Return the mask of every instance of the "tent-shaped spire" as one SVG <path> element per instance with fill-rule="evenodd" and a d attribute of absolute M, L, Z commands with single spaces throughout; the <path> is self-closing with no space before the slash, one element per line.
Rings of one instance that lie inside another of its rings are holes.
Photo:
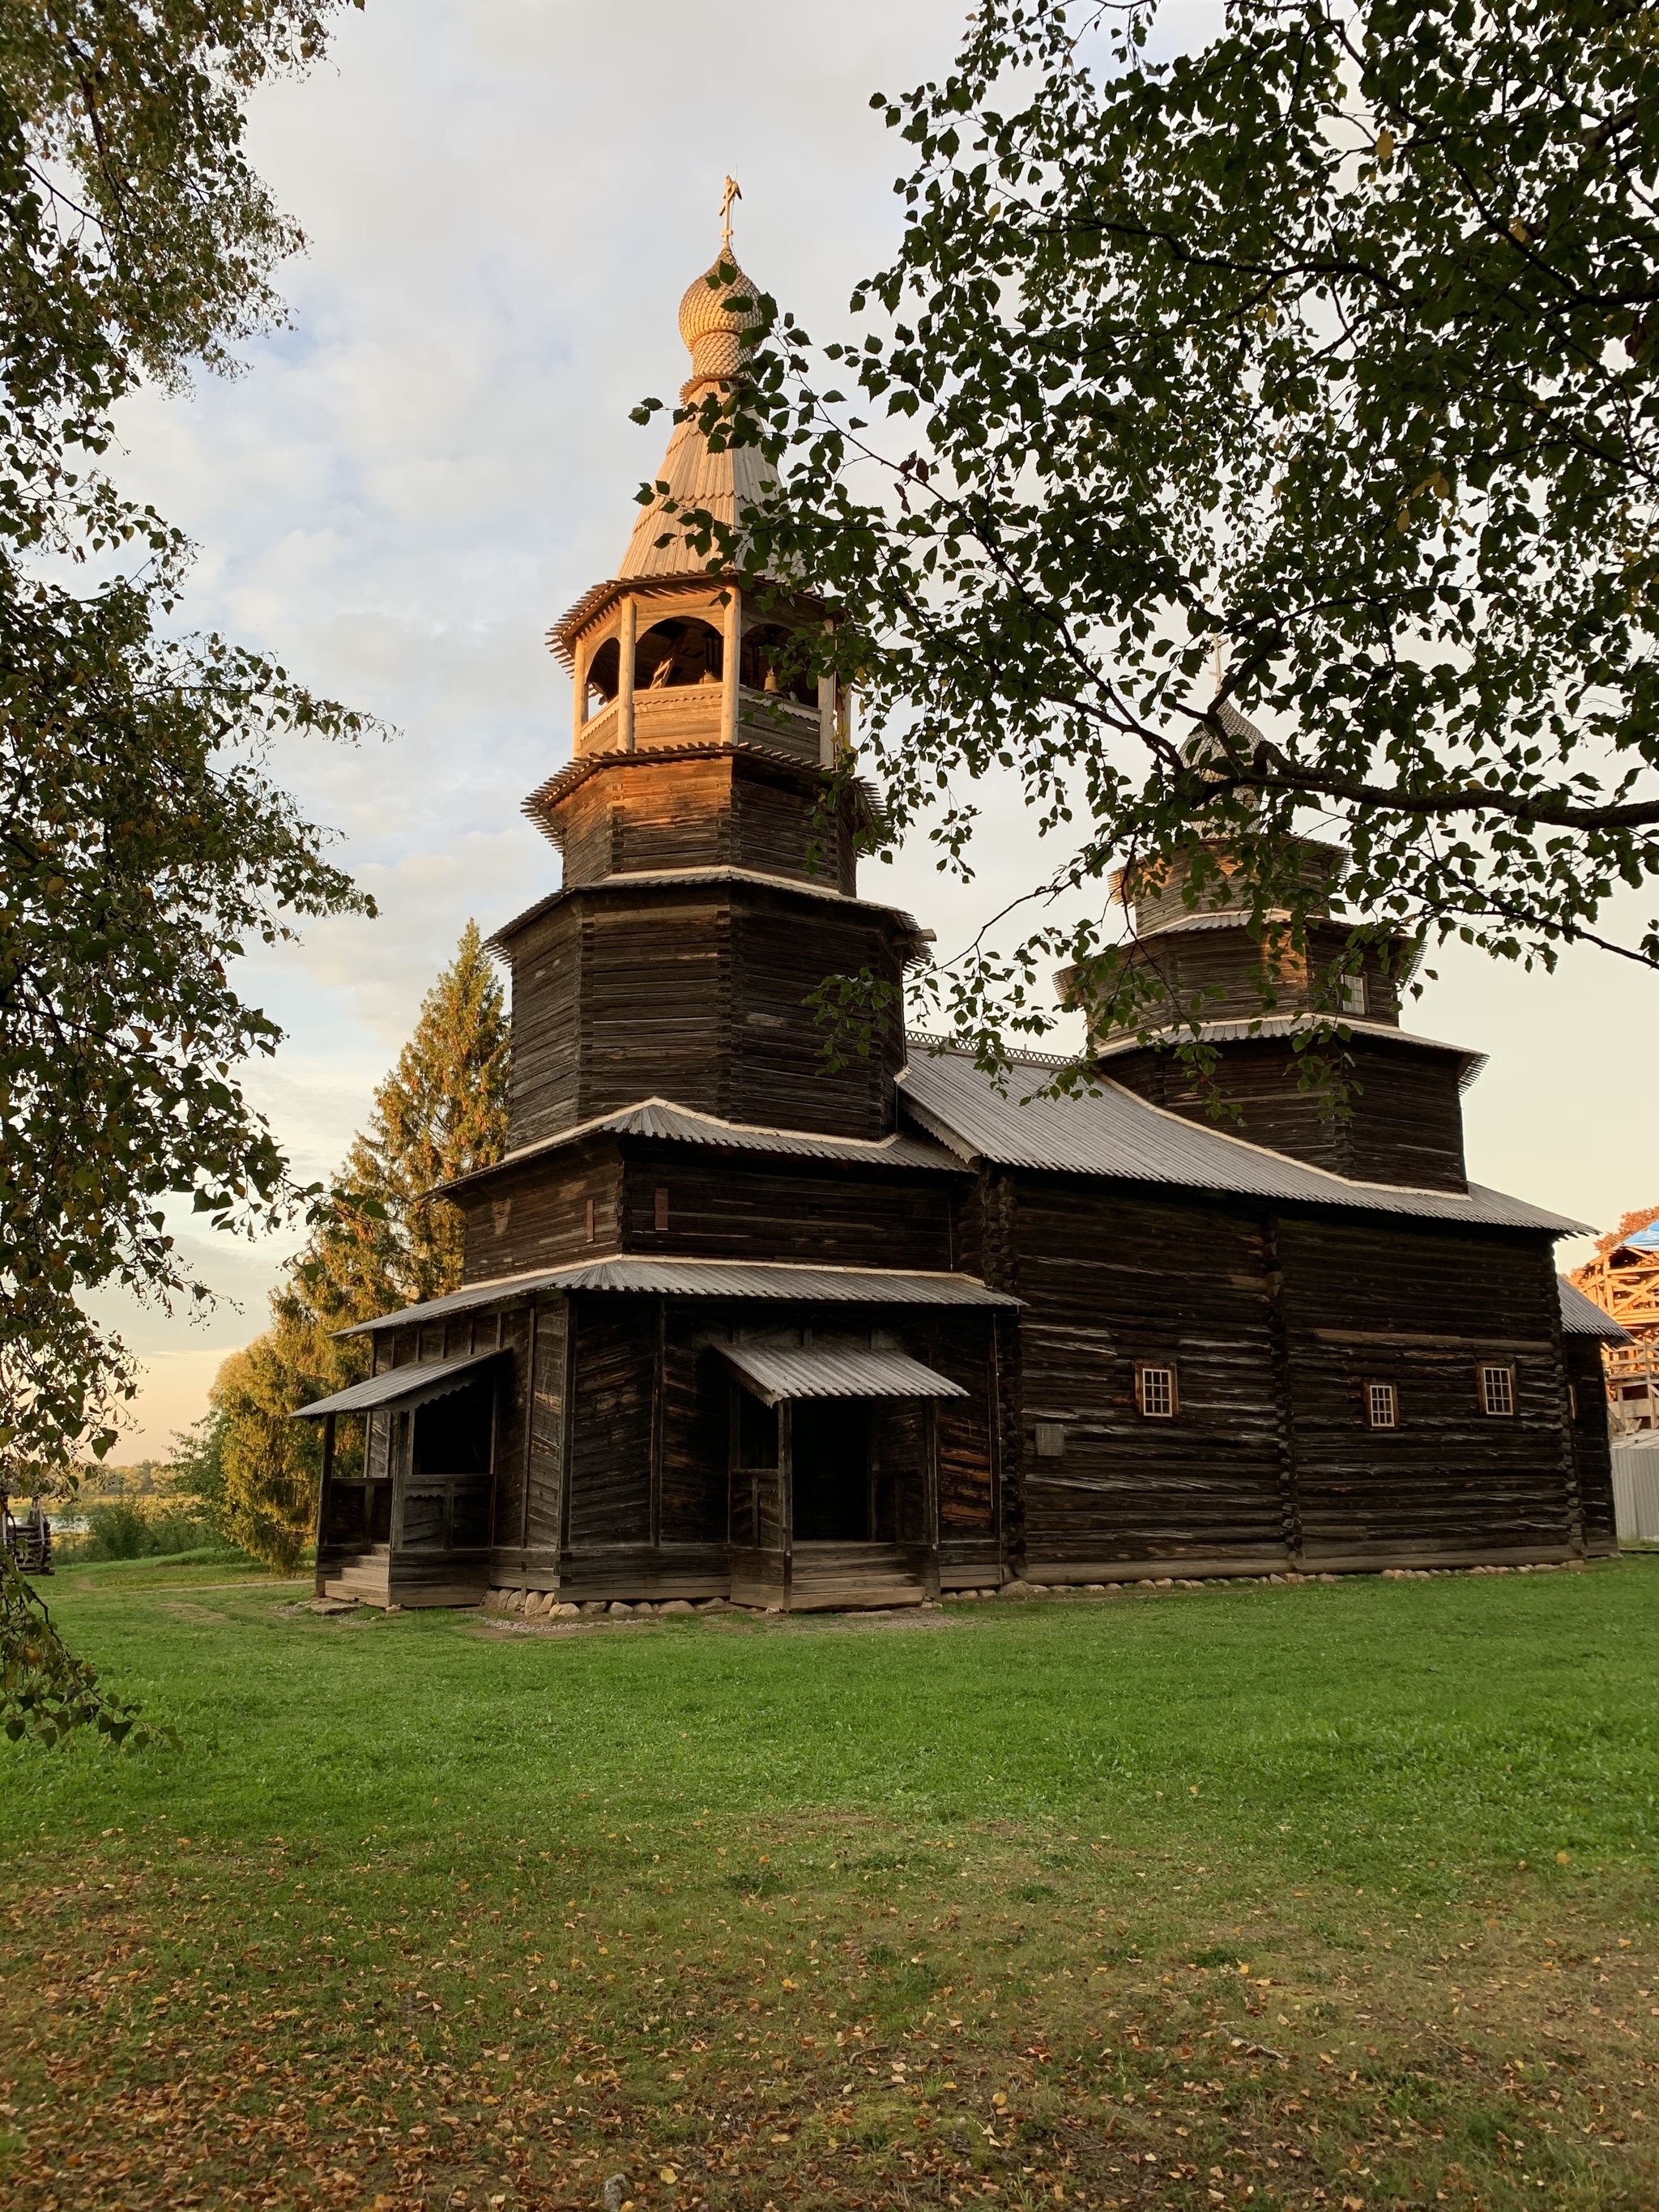
<path fill-rule="evenodd" d="M 619 579 L 703 574 L 707 558 L 685 544 L 679 518 L 687 508 L 704 509 L 734 528 L 743 508 L 757 502 L 768 473 L 763 456 L 756 447 L 729 447 L 711 453 L 693 416 L 676 426 L 656 478 L 668 491 L 641 513 L 618 571 Z M 694 408 L 710 392 L 739 375 L 750 331 L 758 320 L 755 287 L 738 267 L 730 247 L 729 225 L 718 258 L 686 290 L 679 308 L 679 332 L 691 356 L 691 376 L 681 390 L 682 404 Z M 664 512 L 667 501 L 678 511 Z"/>

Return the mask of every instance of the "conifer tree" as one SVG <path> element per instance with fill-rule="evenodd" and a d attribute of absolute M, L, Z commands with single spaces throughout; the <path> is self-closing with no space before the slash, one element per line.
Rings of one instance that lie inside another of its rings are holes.
<path fill-rule="evenodd" d="M 355 1138 L 336 1185 L 306 1247 L 271 1300 L 272 1327 L 222 1364 L 210 1396 L 221 1421 L 218 1463 L 223 1527 L 238 1544 L 283 1571 L 291 1571 L 313 1529 L 321 1444 L 311 1425 L 294 1422 L 295 1409 L 366 1375 L 368 1352 L 362 1339 L 338 1340 L 334 1333 L 388 1310 L 443 1295 L 460 1283 L 463 1226 L 458 1209 L 430 1194 L 437 1185 L 499 1158 L 506 1139 L 508 1035 L 504 995 L 474 922 L 468 921 L 454 959 L 425 997 L 413 1034 L 376 1094 L 368 1125 Z"/>

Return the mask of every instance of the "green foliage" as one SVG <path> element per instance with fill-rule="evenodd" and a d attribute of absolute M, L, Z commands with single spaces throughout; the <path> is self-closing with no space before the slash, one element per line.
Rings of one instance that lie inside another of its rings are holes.
<path fill-rule="evenodd" d="M 16 1570 L 8 1552 L 0 1547 L 0 1728 L 13 1742 L 29 1740 L 51 1748 L 90 1729 L 112 1747 L 137 1750 L 163 1743 L 177 1745 L 173 1729 L 143 1721 L 136 1705 L 114 1698 L 100 1686 L 98 1671 L 64 1646 L 38 1592 Z"/>
<path fill-rule="evenodd" d="M 334 1333 L 389 1310 L 442 1295 L 460 1283 L 463 1223 L 458 1208 L 430 1194 L 447 1181 L 498 1159 L 506 1140 L 509 1036 L 503 994 L 475 923 L 469 921 L 453 960 L 426 996 L 410 1039 L 377 1093 L 368 1126 L 357 1136 L 305 1249 L 272 1300 L 272 1327 L 222 1365 L 211 1392 L 214 1412 L 179 1478 L 202 1486 L 190 1493 L 214 1500 L 215 1526 L 234 1542 L 283 1573 L 291 1572 L 313 1530 L 321 1447 L 313 1424 L 294 1421 L 295 1409 L 360 1379 L 368 1370 L 364 1340 L 338 1341 Z M 348 1473 L 362 1444 L 344 1438 L 338 1463 Z"/>
<path fill-rule="evenodd" d="M 1194 860 L 1195 899 L 1283 915 L 1292 947 L 1322 897 L 1288 836 L 1310 810 L 1352 848 L 1341 896 L 1357 950 L 1374 930 L 1425 943 L 1455 933 L 1499 957 L 1551 963 L 1563 942 L 1601 943 L 1608 896 L 1659 873 L 1659 56 L 1650 9 L 1627 0 L 1235 0 L 1210 44 L 1158 60 L 1159 9 L 992 0 L 974 12 L 953 71 L 879 107 L 913 153 L 900 250 L 854 297 L 856 334 L 815 356 L 805 333 L 770 301 L 747 380 L 701 404 L 712 438 L 763 443 L 777 484 L 733 533 L 702 512 L 673 520 L 716 567 L 805 577 L 839 606 L 843 627 L 819 656 L 862 687 L 862 746 L 885 778 L 896 824 L 928 817 L 942 865 L 970 870 L 980 779 L 1009 772 L 1064 854 L 1033 893 L 1078 898 L 1081 921 L 1036 928 L 1012 951 L 982 941 L 923 987 L 993 1060 L 1003 1030 L 1048 1027 L 1036 982 L 1046 959 L 1064 957 L 1115 1020 L 1202 1019 L 1121 944 L 1098 891 L 1111 864 Z M 1659 967 L 1659 924 L 1623 952 Z M 1217 844 L 1242 863 L 1229 885 L 1216 867 Z"/>
<path fill-rule="evenodd" d="M 0 1443 L 19 1485 L 64 1462 L 89 1432 L 95 1455 L 109 1448 L 111 1406 L 132 1389 L 128 1355 L 82 1312 L 76 1293 L 112 1282 L 150 1300 L 204 1299 L 166 1228 L 165 1201 L 182 1195 L 219 1225 L 252 1230 L 286 1217 L 296 1196 L 280 1146 L 238 1088 L 236 1064 L 277 1044 L 277 1026 L 233 988 L 227 967 L 249 941 L 283 938 L 300 916 L 373 908 L 322 854 L 326 839 L 270 776 L 268 749 L 280 733 L 353 738 L 362 718 L 309 692 L 270 658 L 216 636 L 179 635 L 174 623 L 191 548 L 154 510 L 125 499 L 103 470 L 114 404 L 145 378 L 179 386 L 192 360 L 228 370 L 234 343 L 276 319 L 269 272 L 300 240 L 245 161 L 246 100 L 256 84 L 316 58 L 335 0 L 0 0 Z"/>
<path fill-rule="evenodd" d="M 53 1549 L 57 1565 L 169 1557 L 203 1547 L 215 1533 L 209 1524 L 179 1505 L 160 1513 L 146 1513 L 128 1499 L 118 1499 L 93 1504 L 86 1512 L 87 1528 L 85 1534 L 58 1538 Z"/>
<path fill-rule="evenodd" d="M 222 1457 L 228 1419 L 222 1412 L 211 1409 L 188 1429 L 174 1435 L 173 1456 L 166 1474 L 165 1494 L 179 1500 L 189 1512 L 222 1538 L 228 1540 L 228 1510 Z"/>

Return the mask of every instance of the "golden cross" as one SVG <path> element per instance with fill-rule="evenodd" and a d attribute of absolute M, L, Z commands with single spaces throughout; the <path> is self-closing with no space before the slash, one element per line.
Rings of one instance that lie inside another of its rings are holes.
<path fill-rule="evenodd" d="M 733 178 L 727 174 L 725 179 L 720 210 L 722 222 L 722 252 L 729 256 L 732 242 L 731 206 L 733 201 L 741 198 L 740 187 Z"/>

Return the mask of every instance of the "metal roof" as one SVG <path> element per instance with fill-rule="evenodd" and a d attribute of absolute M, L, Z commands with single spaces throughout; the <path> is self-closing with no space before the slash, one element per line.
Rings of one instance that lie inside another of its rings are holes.
<path fill-rule="evenodd" d="M 1635 1340 L 1616 1320 L 1565 1277 L 1557 1275 L 1564 1334 L 1595 1338 L 1611 1342 L 1630 1343 Z"/>
<path fill-rule="evenodd" d="M 1350 1180 L 1159 1108 L 1103 1075 L 1079 1095 L 1040 1095 L 1055 1064 L 1015 1060 L 1003 1091 L 964 1054 L 949 1050 L 915 1055 L 898 1079 L 908 1109 L 921 1125 L 968 1161 L 1077 1174 L 1480 1225 L 1534 1229 L 1558 1235 L 1585 1233 L 1584 1224 L 1472 1183 L 1464 1194 Z"/>
<path fill-rule="evenodd" d="M 844 1304 L 1018 1308 L 1022 1302 L 966 1274 L 714 1259 L 665 1259 L 617 1255 L 535 1273 L 520 1274 L 472 1285 L 441 1298 L 389 1314 L 337 1333 L 346 1337 L 425 1322 L 541 1291 L 637 1292 Z"/>
<path fill-rule="evenodd" d="M 292 1418 L 308 1419 L 429 1401 L 460 1388 L 476 1371 L 502 1355 L 497 1350 L 451 1359 L 411 1364 L 390 1370 L 329 1396 L 297 1408 Z M 340 1334 L 360 1334 L 356 1330 Z"/>
<path fill-rule="evenodd" d="M 936 1143 L 901 1131 L 878 1140 L 820 1135 L 811 1132 L 738 1124 L 681 1107 L 666 1099 L 653 1097 L 517 1149 L 497 1162 L 436 1188 L 447 1195 L 600 1133 L 667 1140 L 727 1150 L 757 1151 L 846 1164 L 957 1173 L 969 1172 L 958 1157 Z"/>
<path fill-rule="evenodd" d="M 1121 1055 L 1149 1042 L 1158 1046 L 1190 1040 L 1207 1043 L 1279 1038 L 1322 1028 L 1340 1038 L 1348 1034 L 1455 1056 L 1464 1062 L 1459 1089 L 1467 1089 L 1486 1066 L 1489 1054 L 1403 1030 L 1395 1024 L 1340 1014 L 1323 1017 L 1304 1012 L 1293 1014 L 1202 1023 L 1201 1038 L 1193 1039 L 1193 1030 L 1182 1024 L 1170 1024 L 1149 1031 L 1146 1039 L 1135 1033 L 1097 1048 L 1096 1059 Z"/>
<path fill-rule="evenodd" d="M 967 1389 L 906 1354 L 854 1344 L 817 1341 L 806 1347 L 777 1347 L 741 1344 L 718 1347 L 721 1357 L 754 1393 L 772 1407 L 784 1400 L 844 1397 L 967 1397 Z"/>

